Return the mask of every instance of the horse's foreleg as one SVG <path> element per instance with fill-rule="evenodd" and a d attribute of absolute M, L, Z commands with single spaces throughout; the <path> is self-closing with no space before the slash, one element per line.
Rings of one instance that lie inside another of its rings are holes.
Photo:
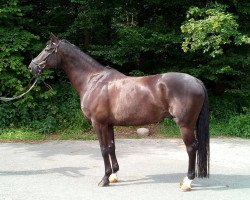
<path fill-rule="evenodd" d="M 109 181 L 113 183 L 118 181 L 117 174 L 116 174 L 119 169 L 119 167 L 115 152 L 115 148 L 114 131 L 113 126 L 109 126 L 108 133 L 109 131 L 108 135 L 109 139 L 109 152 L 112 165 L 112 173 L 109 178 Z"/>
<path fill-rule="evenodd" d="M 95 129 L 96 130 L 100 145 L 102 156 L 104 161 L 105 171 L 104 177 L 102 179 L 98 185 L 102 187 L 107 186 L 108 186 L 110 182 L 109 181 L 109 177 L 112 173 L 111 162 L 110 164 L 109 155 L 108 137 L 108 127 L 107 125 L 103 125 L 95 123 L 93 125 Z"/>
<path fill-rule="evenodd" d="M 182 191 L 189 191 L 191 188 L 192 181 L 194 180 L 195 176 L 195 166 L 196 156 L 197 144 L 194 133 L 194 128 L 186 127 L 181 127 L 180 129 L 183 140 L 185 144 L 189 159 L 189 161 L 187 177 L 185 177 L 183 181 L 180 186 L 181 186 Z"/>

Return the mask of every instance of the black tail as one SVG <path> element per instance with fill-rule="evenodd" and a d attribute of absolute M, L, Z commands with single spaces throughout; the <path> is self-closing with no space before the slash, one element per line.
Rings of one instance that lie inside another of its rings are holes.
<path fill-rule="evenodd" d="M 196 131 L 198 143 L 197 160 L 197 169 L 196 176 L 200 178 L 209 177 L 209 163 L 210 155 L 209 136 L 209 105 L 207 91 L 205 87 L 203 85 L 205 96 L 204 102 L 200 113 L 196 124 Z"/>

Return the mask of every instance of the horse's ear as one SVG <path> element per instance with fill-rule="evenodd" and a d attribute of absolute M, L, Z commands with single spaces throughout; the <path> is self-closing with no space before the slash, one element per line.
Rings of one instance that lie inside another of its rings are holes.
<path fill-rule="evenodd" d="M 56 37 L 51 31 L 50 33 L 50 37 L 52 42 L 54 43 L 58 43 L 59 40 L 58 37 Z"/>

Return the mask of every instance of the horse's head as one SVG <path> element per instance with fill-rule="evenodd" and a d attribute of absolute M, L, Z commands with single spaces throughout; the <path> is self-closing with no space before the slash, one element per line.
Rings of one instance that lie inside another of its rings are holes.
<path fill-rule="evenodd" d="M 37 57 L 32 60 L 28 68 L 36 76 L 40 74 L 44 68 L 53 68 L 59 66 L 61 61 L 60 57 L 57 53 L 59 45 L 60 45 L 60 41 L 56 36 L 51 33 L 51 40 L 48 41 L 46 46 L 40 53 Z"/>

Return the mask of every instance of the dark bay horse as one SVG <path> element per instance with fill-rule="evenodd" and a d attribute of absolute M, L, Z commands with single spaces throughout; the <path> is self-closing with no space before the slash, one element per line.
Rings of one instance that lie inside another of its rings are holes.
<path fill-rule="evenodd" d="M 80 102 L 82 111 L 92 124 L 98 136 L 105 167 L 105 172 L 104 176 L 98 186 L 107 186 L 110 182 L 110 176 L 118 171 L 119 167 L 115 152 L 114 125 L 143 125 L 158 122 L 167 117 L 173 118 L 179 127 L 189 158 L 189 162 L 187 175 L 184 179 L 182 189 L 184 191 L 190 190 L 192 181 L 196 176 L 201 178 L 209 176 L 209 133 L 208 98 L 206 89 L 201 81 L 190 75 L 182 73 L 169 73 L 140 77 L 130 77 L 123 74 L 114 69 L 105 67 L 81 51 L 77 47 L 65 40 L 60 40 L 52 34 L 51 39 L 41 53 L 36 58 L 32 60 L 29 66 L 30 71 L 36 75 L 40 74 L 43 69 L 50 68 L 59 67 L 64 70 L 80 97 Z M 197 170 L 195 170 L 197 161 Z"/>

